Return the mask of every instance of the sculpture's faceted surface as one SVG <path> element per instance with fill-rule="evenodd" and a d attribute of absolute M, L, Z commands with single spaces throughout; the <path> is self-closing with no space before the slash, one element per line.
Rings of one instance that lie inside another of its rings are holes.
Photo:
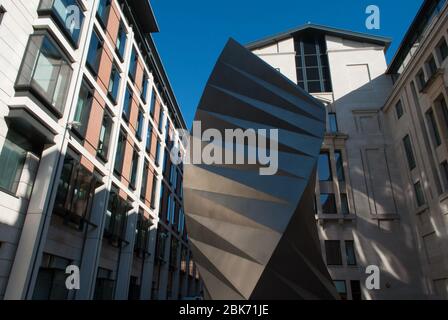
<path fill-rule="evenodd" d="M 335 299 L 337 295 L 322 257 L 315 222 L 313 204 L 316 165 L 323 139 L 325 127 L 325 109 L 323 105 L 259 58 L 231 39 L 219 59 L 207 84 L 196 114 L 195 121 L 201 121 L 201 131 L 212 128 L 216 129 L 225 137 L 224 129 L 278 129 L 278 172 L 274 175 L 260 175 L 260 164 L 221 165 L 186 164 L 184 178 L 184 201 L 187 220 L 187 230 L 193 250 L 194 258 L 205 286 L 205 297 L 213 299 Z M 202 141 L 202 149 L 207 145 Z"/>

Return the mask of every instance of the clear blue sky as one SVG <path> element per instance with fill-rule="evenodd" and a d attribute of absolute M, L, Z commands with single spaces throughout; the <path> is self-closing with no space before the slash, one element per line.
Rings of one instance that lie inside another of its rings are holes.
<path fill-rule="evenodd" d="M 295 0 L 151 0 L 161 32 L 153 35 L 186 122 L 190 126 L 203 89 L 215 63 L 228 38 L 232 37 L 243 44 L 290 29 L 308 22 L 389 37 L 394 40 L 387 54 L 388 62 L 392 58 L 423 0 Z M 366 15 L 365 8 L 372 4 L 379 6 L 381 13 L 381 30 L 367 30 L 365 26 Z"/>

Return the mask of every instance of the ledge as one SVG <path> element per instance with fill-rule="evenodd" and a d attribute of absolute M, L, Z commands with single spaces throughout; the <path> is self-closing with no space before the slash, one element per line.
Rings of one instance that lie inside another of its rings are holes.
<path fill-rule="evenodd" d="M 374 215 L 370 218 L 373 220 L 381 221 L 388 220 L 399 220 L 401 219 L 400 215 L 396 214 L 382 214 L 378 215 Z"/>

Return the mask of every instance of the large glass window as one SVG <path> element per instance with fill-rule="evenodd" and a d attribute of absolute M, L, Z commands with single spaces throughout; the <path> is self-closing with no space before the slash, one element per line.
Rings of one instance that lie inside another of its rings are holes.
<path fill-rule="evenodd" d="M 448 163 L 447 161 L 443 161 L 440 165 L 440 167 L 442 178 L 444 183 L 445 191 L 447 191 L 448 189 Z"/>
<path fill-rule="evenodd" d="M 426 112 L 426 116 L 431 137 L 432 137 L 433 141 L 436 146 L 440 146 L 441 144 L 441 140 L 440 135 L 434 113 L 432 109 L 431 109 Z"/>
<path fill-rule="evenodd" d="M 99 267 L 97 273 L 96 283 L 95 287 L 94 296 L 94 300 L 113 300 L 113 297 L 115 285 L 115 280 L 113 276 L 113 271 Z"/>
<path fill-rule="evenodd" d="M 27 155 L 27 150 L 30 150 L 30 146 L 25 139 L 18 134 L 11 130 L 9 130 L 6 138 L 3 144 L 0 155 L 0 188 L 8 192 L 15 194 L 17 190 L 24 165 Z"/>
<path fill-rule="evenodd" d="M 74 121 L 73 130 L 79 137 L 84 138 L 86 133 L 90 114 L 93 98 L 93 89 L 89 83 L 84 79 L 83 80 L 81 86 L 80 92 L 79 93 L 78 100 L 73 121 Z"/>
<path fill-rule="evenodd" d="M 428 59 L 426 63 L 427 67 L 428 74 L 428 78 L 431 78 L 437 71 L 437 65 L 434 56 L 431 54 L 430 58 Z"/>
<path fill-rule="evenodd" d="M 340 182 L 344 182 L 345 180 L 344 168 L 343 164 L 342 151 L 338 150 L 335 151 L 335 156 L 336 168 L 338 179 Z"/>
<path fill-rule="evenodd" d="M 33 300 L 65 300 L 68 296 L 68 291 L 65 284 L 67 276 L 65 273 L 66 268 L 72 263 L 69 260 L 44 253 L 42 259 L 41 265 L 38 273 L 35 287 L 33 293 Z"/>
<path fill-rule="evenodd" d="M 62 216 L 69 222 L 75 225 L 80 229 L 82 229 L 85 219 L 88 219 L 89 213 L 89 207 L 90 203 L 93 198 L 96 184 L 96 180 L 92 173 L 85 168 L 77 161 L 70 156 L 66 156 L 58 186 L 54 208 L 55 214 Z"/>
<path fill-rule="evenodd" d="M 104 234 L 105 237 L 110 239 L 112 243 L 116 243 L 115 244 L 124 240 L 127 220 L 127 213 L 131 207 L 128 202 L 120 197 L 118 193 L 118 190 L 114 187 L 111 191 L 109 198 L 108 208 L 106 214 L 106 220 Z"/>
<path fill-rule="evenodd" d="M 319 156 L 318 163 L 318 168 L 319 180 L 322 181 L 331 181 L 332 179 L 332 173 L 330 163 L 330 156 L 329 152 L 321 152 Z"/>
<path fill-rule="evenodd" d="M 325 37 L 322 35 L 317 36 L 298 34 L 294 39 L 296 55 L 296 66 L 298 85 L 310 93 L 323 92 L 332 92 L 332 87 L 327 52 Z"/>
<path fill-rule="evenodd" d="M 351 280 L 350 282 L 352 294 L 352 300 L 357 301 L 362 300 L 362 296 L 361 285 L 359 280 Z"/>
<path fill-rule="evenodd" d="M 150 203 L 151 208 L 154 209 L 155 209 L 156 205 L 156 192 L 158 180 L 156 174 L 153 175 L 152 187 Z"/>
<path fill-rule="evenodd" d="M 423 70 L 420 70 L 418 74 L 417 75 L 417 80 L 418 86 L 420 91 L 422 91 L 426 85 L 426 78 Z"/>
<path fill-rule="evenodd" d="M 322 193 L 320 196 L 320 201 L 322 208 L 322 213 L 325 214 L 336 214 L 337 212 L 335 199 L 335 195 L 334 194 L 330 194 Z"/>
<path fill-rule="evenodd" d="M 47 33 L 36 33 L 30 36 L 15 86 L 17 91 L 30 90 L 48 106 L 60 117 L 63 113 L 72 74 L 72 69 L 67 58 Z"/>
<path fill-rule="evenodd" d="M 349 241 L 345 241 L 346 255 L 347 265 L 351 266 L 355 266 L 357 263 L 355 251 L 354 241 L 348 240 Z"/>
<path fill-rule="evenodd" d="M 155 106 L 156 102 L 156 94 L 154 89 L 152 92 L 151 98 L 150 109 L 150 113 L 151 117 L 154 117 Z"/>
<path fill-rule="evenodd" d="M 68 38 L 73 44 L 77 46 L 79 41 L 80 35 L 81 30 L 84 19 L 84 15 L 81 9 L 77 0 L 45 0 L 40 2 L 38 10 L 38 14 L 51 14 L 55 18 L 55 22 L 68 37 Z M 75 6 L 77 9 L 75 12 Z"/>
<path fill-rule="evenodd" d="M 110 79 L 109 81 L 108 94 L 114 104 L 116 104 L 117 101 L 118 91 L 120 83 L 120 74 L 115 64 L 113 64 L 112 67 Z"/>
<path fill-rule="evenodd" d="M 101 38 L 98 34 L 96 30 L 93 30 L 89 46 L 87 57 L 86 65 L 95 77 L 98 73 L 101 55 L 102 50 L 103 42 Z"/>
<path fill-rule="evenodd" d="M 347 215 L 350 214 L 348 199 L 347 194 L 343 193 L 340 194 L 341 198 L 341 210 L 343 215 Z"/>
<path fill-rule="evenodd" d="M 99 3 L 97 11 L 97 15 L 99 22 L 103 25 L 101 26 L 106 27 L 110 11 L 111 7 L 111 0 L 100 0 Z"/>
<path fill-rule="evenodd" d="M 148 250 L 149 231 L 151 226 L 151 224 L 150 220 L 145 217 L 143 211 L 140 211 L 138 218 L 136 230 L 136 236 L 135 241 L 134 250 L 141 253 L 146 253 Z"/>
<path fill-rule="evenodd" d="M 154 161 L 155 159 L 155 163 L 158 167 L 160 164 L 160 158 L 161 144 L 159 139 L 157 137 L 156 152 L 155 157 Z"/>
<path fill-rule="evenodd" d="M 341 252 L 340 241 L 338 240 L 327 240 L 323 243 L 325 243 L 325 248 L 327 265 L 342 265 L 342 257 Z"/>
<path fill-rule="evenodd" d="M 149 123 L 148 126 L 147 137 L 146 144 L 146 148 L 147 152 L 150 152 L 151 148 L 152 141 L 152 137 L 153 129 L 151 123 Z"/>
<path fill-rule="evenodd" d="M 409 135 L 407 135 L 403 138 L 403 142 L 407 159 L 410 170 L 412 170 L 416 167 L 416 163 L 414 155 L 411 141 Z"/>
<path fill-rule="evenodd" d="M 97 155 L 104 160 L 107 161 L 110 141 L 111 131 L 112 133 L 113 122 L 112 118 L 109 113 L 105 110 L 104 112 L 101 129 L 100 132 L 99 142 L 97 151 Z"/>
<path fill-rule="evenodd" d="M 121 174 L 122 169 L 123 165 L 125 151 L 126 141 L 126 133 L 121 130 L 120 132 L 117 149 L 114 169 L 116 173 Z"/>
<path fill-rule="evenodd" d="M 116 51 L 118 54 L 121 60 L 123 60 L 125 52 L 126 47 L 127 35 L 125 28 L 126 27 L 122 24 L 124 23 L 120 23 L 119 31 L 118 33 L 116 45 Z"/>

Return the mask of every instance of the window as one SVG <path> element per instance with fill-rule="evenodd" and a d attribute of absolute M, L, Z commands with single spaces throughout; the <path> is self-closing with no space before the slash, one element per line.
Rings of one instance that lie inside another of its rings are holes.
<path fill-rule="evenodd" d="M 167 176 L 167 172 L 169 163 L 168 160 L 169 154 L 168 156 L 168 152 L 165 148 L 164 153 L 163 160 L 162 171 L 163 169 L 163 174 L 166 178 Z"/>
<path fill-rule="evenodd" d="M 415 159 L 411 142 L 409 135 L 406 135 L 403 140 L 405 150 L 408 164 L 409 165 L 409 169 L 412 170 L 416 167 L 416 163 Z"/>
<path fill-rule="evenodd" d="M 310 93 L 323 92 L 331 92 L 332 88 L 328 60 L 326 42 L 324 36 L 299 35 L 294 38 L 296 57 L 296 66 L 298 85 Z"/>
<path fill-rule="evenodd" d="M 77 226 L 77 227 L 82 230 L 84 221 L 88 218 L 89 212 L 89 204 L 93 198 L 96 181 L 92 173 L 91 173 L 78 162 L 70 156 L 66 156 L 63 166 L 62 172 L 59 180 L 54 207 L 55 214 L 64 217 L 66 221 Z"/>
<path fill-rule="evenodd" d="M 131 276 L 130 278 L 128 294 L 128 300 L 131 301 L 135 301 L 140 300 L 141 289 L 141 285 L 139 283 L 139 278 L 135 277 L 136 276 Z"/>
<path fill-rule="evenodd" d="M 147 137 L 146 144 L 146 148 L 147 152 L 150 152 L 152 143 L 152 131 L 153 131 L 151 123 L 149 123 L 148 126 Z"/>
<path fill-rule="evenodd" d="M 65 284 L 67 276 L 65 273 L 66 268 L 71 264 L 70 260 L 43 253 L 41 265 L 38 273 L 36 283 L 33 294 L 33 300 L 66 300 L 68 297 L 68 291 Z"/>
<path fill-rule="evenodd" d="M 153 176 L 152 187 L 150 203 L 151 208 L 154 209 L 155 209 L 156 205 L 155 200 L 156 202 L 156 191 L 158 180 L 156 175 L 154 174 Z"/>
<path fill-rule="evenodd" d="M 169 224 L 172 219 L 171 214 L 172 216 L 174 206 L 175 206 L 174 202 L 173 197 L 172 195 L 169 195 L 167 200 L 168 200 L 167 204 L 166 219 L 166 220 Z"/>
<path fill-rule="evenodd" d="M 101 39 L 96 30 L 93 30 L 89 46 L 87 58 L 86 65 L 93 75 L 96 76 L 98 73 L 99 66 L 101 55 L 103 43 L 102 39 Z"/>
<path fill-rule="evenodd" d="M 143 201 L 146 197 L 147 188 L 149 169 L 149 163 L 146 159 L 144 163 L 144 164 L 142 181 L 140 195 L 140 197 Z"/>
<path fill-rule="evenodd" d="M 153 118 L 154 117 L 154 113 L 156 101 L 156 95 L 155 90 L 153 90 L 151 96 L 150 110 L 150 114 Z"/>
<path fill-rule="evenodd" d="M 437 146 L 440 146 L 441 144 L 441 140 L 438 128 L 435 117 L 434 118 L 434 113 L 432 109 L 431 109 L 426 112 L 426 116 L 430 133 L 431 136 L 434 144 Z"/>
<path fill-rule="evenodd" d="M 341 210 L 343 215 L 349 215 L 350 213 L 349 207 L 347 194 L 343 193 L 340 194 L 341 198 Z"/>
<path fill-rule="evenodd" d="M 143 76 L 142 83 L 141 99 L 142 99 L 144 103 L 146 103 L 148 88 L 148 77 L 145 73 Z"/>
<path fill-rule="evenodd" d="M 180 208 L 179 211 L 179 217 L 177 229 L 180 235 L 183 235 L 184 229 L 185 220 L 185 216 L 182 208 Z"/>
<path fill-rule="evenodd" d="M 345 241 L 346 256 L 347 264 L 347 265 L 352 266 L 358 265 L 357 264 L 356 256 L 355 252 L 354 241 Z"/>
<path fill-rule="evenodd" d="M 159 192 L 159 216 L 161 216 L 162 209 L 163 205 L 163 199 L 165 191 L 165 186 L 163 181 L 162 180 L 161 186 Z"/>
<path fill-rule="evenodd" d="M 404 114 L 403 107 L 401 100 L 400 99 L 396 105 L 395 104 L 395 109 L 397 117 L 397 119 L 400 119 L 403 115 Z"/>
<path fill-rule="evenodd" d="M 335 195 L 333 194 L 326 194 L 324 193 L 320 195 L 320 201 L 322 208 L 322 213 L 325 214 L 336 214 L 337 212 L 335 199 Z"/>
<path fill-rule="evenodd" d="M 120 81 L 120 74 L 115 64 L 113 64 L 112 67 L 110 79 L 109 81 L 108 94 L 114 104 L 116 104 L 117 100 L 118 92 Z"/>
<path fill-rule="evenodd" d="M 442 38 L 437 47 L 437 51 L 440 63 L 441 65 L 444 61 L 448 56 L 448 47 L 445 38 Z"/>
<path fill-rule="evenodd" d="M 155 163 L 158 167 L 160 164 L 160 151 L 161 147 L 160 140 L 157 138 L 156 152 L 155 157 Z"/>
<path fill-rule="evenodd" d="M 123 120 L 124 118 L 126 122 L 129 122 L 132 105 L 133 99 L 132 89 L 127 86 L 126 88 L 124 100 L 123 110 L 122 114 Z"/>
<path fill-rule="evenodd" d="M 426 80 L 425 75 L 423 70 L 420 70 L 418 74 L 417 75 L 417 80 L 418 86 L 420 91 L 422 91 L 426 84 Z"/>
<path fill-rule="evenodd" d="M 135 81 L 136 72 L 137 70 L 138 60 L 138 56 L 134 47 L 132 50 L 131 57 L 131 59 L 129 69 L 129 77 L 133 80 L 131 81 Z"/>
<path fill-rule="evenodd" d="M 51 15 L 55 21 L 58 26 L 67 37 L 72 44 L 76 46 L 78 45 L 83 22 L 84 20 L 84 15 L 82 9 L 81 9 L 77 0 L 49 0 L 45 1 L 41 1 L 38 8 L 38 13 L 41 15 Z M 74 7 L 76 7 L 79 14 L 76 18 L 71 17 L 75 11 Z"/>
<path fill-rule="evenodd" d="M 139 155 L 137 151 L 133 149 L 133 153 L 131 167 L 130 188 L 134 190 L 135 190 L 136 181 L 137 175 L 138 163 L 139 159 Z"/>
<path fill-rule="evenodd" d="M 111 7 L 111 0 L 100 0 L 99 3 L 97 11 L 97 16 L 99 21 L 105 29 L 108 19 Z"/>
<path fill-rule="evenodd" d="M 127 35 L 125 27 L 123 23 L 120 23 L 119 31 L 118 33 L 116 45 L 116 51 L 121 60 L 123 61 L 124 56 L 126 47 Z"/>
<path fill-rule="evenodd" d="M 147 253 L 148 249 L 149 232 L 151 225 L 151 223 L 149 219 L 145 218 L 143 211 L 140 211 L 138 217 L 136 231 L 136 235 L 134 249 L 135 251 L 143 253 Z"/>
<path fill-rule="evenodd" d="M 54 112 L 60 117 L 62 117 L 72 74 L 72 69 L 67 58 L 47 33 L 36 33 L 31 35 L 28 42 L 15 86 L 17 91 L 30 91 Z"/>
<path fill-rule="evenodd" d="M 434 57 L 431 53 L 431 56 L 426 63 L 427 67 L 428 74 L 428 78 L 431 78 L 437 71 L 437 65 Z"/>
<path fill-rule="evenodd" d="M 101 129 L 100 132 L 99 142 L 97 151 L 97 155 L 102 159 L 107 162 L 108 156 L 109 146 L 111 133 L 112 131 L 113 122 L 112 118 L 106 109 L 104 112 Z"/>
<path fill-rule="evenodd" d="M 143 126 L 144 117 L 143 116 L 143 112 L 139 107 L 137 122 L 137 128 L 136 133 L 137 139 L 141 141 L 142 140 Z"/>
<path fill-rule="evenodd" d="M 345 182 L 344 166 L 343 165 L 342 151 L 338 150 L 335 151 L 335 155 L 336 169 L 339 183 L 340 182 Z"/>
<path fill-rule="evenodd" d="M 107 211 L 106 214 L 106 220 L 104 234 L 105 237 L 111 240 L 112 243 L 115 244 L 122 242 L 124 239 L 126 227 L 127 219 L 127 213 L 131 207 L 128 202 L 124 200 L 119 196 L 118 191 L 114 186 L 110 193 Z"/>
<path fill-rule="evenodd" d="M 350 283 L 352 294 L 352 300 L 357 301 L 358 301 L 362 300 L 362 296 L 361 285 L 359 280 L 351 280 Z"/>
<path fill-rule="evenodd" d="M 26 139 L 14 131 L 9 129 L 1 150 L 0 157 L 0 189 L 15 194 L 17 190 L 22 172 L 26 159 L 28 151 L 31 147 L 26 140 Z"/>
<path fill-rule="evenodd" d="M 331 266 L 334 265 L 342 265 L 342 257 L 341 252 L 340 241 L 338 240 L 326 240 L 325 243 L 325 248 L 327 265 Z"/>
<path fill-rule="evenodd" d="M 126 136 L 125 132 L 121 130 L 120 132 L 117 149 L 116 153 L 116 157 L 114 169 L 116 173 L 121 174 L 123 163 L 125 150 L 126 140 Z"/>
<path fill-rule="evenodd" d="M 346 282 L 343 280 L 335 280 L 333 282 L 339 295 L 342 301 L 343 300 L 347 300 L 347 293 Z"/>
<path fill-rule="evenodd" d="M 440 168 L 443 181 L 444 181 L 445 191 L 447 191 L 448 189 L 448 162 L 446 161 L 445 161 L 440 164 Z"/>
<path fill-rule="evenodd" d="M 319 156 L 318 163 L 318 170 L 319 180 L 322 181 L 331 181 L 332 179 L 332 175 L 330 163 L 330 157 L 329 152 L 321 152 Z"/>
<path fill-rule="evenodd" d="M 115 280 L 114 280 L 112 271 L 104 268 L 98 267 L 96 282 L 94 293 L 94 300 L 113 300 L 114 296 Z"/>
<path fill-rule="evenodd" d="M 175 189 L 177 182 L 177 169 L 175 165 L 173 164 L 172 163 L 170 170 L 170 174 L 169 179 L 170 185 L 174 187 Z"/>
<path fill-rule="evenodd" d="M 426 204 L 426 202 L 424 194 L 421 183 L 419 181 L 414 184 L 414 188 L 416 197 L 417 206 L 420 207 Z"/>
<path fill-rule="evenodd" d="M 435 103 L 437 108 L 439 108 L 443 115 L 443 119 L 445 126 L 446 131 L 448 128 L 448 110 L 446 102 L 444 97 L 442 96 L 438 99 L 437 99 Z"/>
<path fill-rule="evenodd" d="M 328 114 L 329 120 L 329 127 L 330 133 L 337 133 L 339 131 L 337 122 L 337 118 L 336 113 L 330 113 Z"/>
<path fill-rule="evenodd" d="M 158 128 L 160 133 L 163 134 L 163 127 L 164 113 L 161 109 L 160 111 L 159 118 Z"/>
<path fill-rule="evenodd" d="M 84 79 L 83 79 L 80 90 L 77 104 L 73 121 L 74 122 L 73 126 L 73 130 L 80 138 L 84 138 L 86 133 L 90 114 L 93 97 L 93 89 L 89 83 Z"/>

